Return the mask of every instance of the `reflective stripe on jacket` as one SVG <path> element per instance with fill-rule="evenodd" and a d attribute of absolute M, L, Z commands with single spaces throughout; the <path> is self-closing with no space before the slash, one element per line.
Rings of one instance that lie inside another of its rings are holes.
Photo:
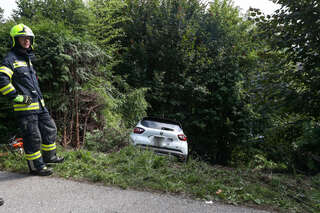
<path fill-rule="evenodd" d="M 14 111 L 20 115 L 32 114 L 42 112 L 46 110 L 42 94 L 40 90 L 38 82 L 35 71 L 31 62 L 29 54 L 23 54 L 16 49 L 12 49 L 3 60 L 0 69 L 0 93 L 5 96 L 12 100 L 18 95 L 26 95 L 32 97 L 32 104 L 29 105 L 17 103 L 14 103 L 13 106 Z"/>

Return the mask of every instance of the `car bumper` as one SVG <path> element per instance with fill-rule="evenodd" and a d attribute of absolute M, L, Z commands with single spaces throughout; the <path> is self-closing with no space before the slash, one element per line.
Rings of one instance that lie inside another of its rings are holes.
<path fill-rule="evenodd" d="M 180 158 L 186 158 L 188 155 L 188 146 L 187 142 L 181 142 L 183 141 L 176 142 L 166 143 L 166 145 L 161 146 L 157 146 L 156 144 L 145 137 L 141 137 L 138 135 L 136 135 L 132 134 L 131 136 L 130 134 L 131 143 L 135 146 L 139 147 L 143 149 L 149 149 L 154 151 L 159 154 L 169 154 L 177 156 Z"/>
<path fill-rule="evenodd" d="M 140 148 L 145 149 L 151 150 L 158 154 L 167 155 L 173 155 L 177 157 L 182 159 L 186 159 L 188 155 L 179 150 L 175 149 L 173 149 L 165 147 L 157 147 L 150 145 L 140 144 L 136 144 L 135 146 Z"/>

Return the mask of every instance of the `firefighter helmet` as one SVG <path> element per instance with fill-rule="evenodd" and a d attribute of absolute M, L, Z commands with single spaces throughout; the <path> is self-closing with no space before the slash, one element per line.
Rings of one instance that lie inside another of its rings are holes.
<path fill-rule="evenodd" d="M 16 42 L 15 38 L 21 37 L 22 36 L 26 36 L 31 37 L 31 45 L 33 45 L 33 41 L 35 36 L 34 35 L 31 29 L 27 26 L 23 24 L 20 24 L 16 25 L 11 28 L 10 35 L 12 39 L 13 44 L 12 46 L 14 47 Z"/>

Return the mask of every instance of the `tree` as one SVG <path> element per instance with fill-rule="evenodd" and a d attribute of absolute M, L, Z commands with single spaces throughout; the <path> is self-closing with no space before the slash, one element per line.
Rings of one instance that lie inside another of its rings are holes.
<path fill-rule="evenodd" d="M 289 71 L 283 73 L 282 78 L 286 83 L 287 93 L 285 93 L 287 108 L 293 112 L 304 113 L 318 118 L 320 114 L 318 109 L 320 97 L 317 92 L 320 88 L 320 77 L 319 73 L 320 65 L 320 57 L 319 53 L 320 47 L 319 31 L 320 33 L 319 11 L 320 7 L 318 1 L 314 0 L 297 1 L 281 0 L 275 1 L 283 6 L 272 16 L 257 15 L 257 11 L 252 10 L 252 15 L 256 16 L 256 20 L 264 35 L 270 40 L 271 48 L 274 50 L 281 51 L 287 55 L 285 63 L 292 64 L 299 67 L 294 67 Z M 295 99 L 294 104 L 292 101 L 293 96 Z"/>
<path fill-rule="evenodd" d="M 148 87 L 147 99 L 151 106 L 148 113 L 155 116 L 164 116 L 181 121 L 191 141 L 190 146 L 199 154 L 206 157 L 212 162 L 226 164 L 230 162 L 233 148 L 247 137 L 247 118 L 248 112 L 245 98 L 241 93 L 242 83 L 246 68 L 240 67 L 240 56 L 248 50 L 244 44 L 248 36 L 246 28 L 250 26 L 240 18 L 237 9 L 233 8 L 229 1 L 215 1 L 210 10 L 196 0 L 184 0 L 180 1 L 158 0 L 147 1 L 137 0 L 127 0 L 124 12 L 130 21 L 121 24 L 125 37 L 118 40 L 125 49 L 121 52 L 122 60 L 113 70 L 125 77 L 129 84 L 134 87 Z"/>
<path fill-rule="evenodd" d="M 25 0 L 17 0 L 17 8 L 14 12 L 13 19 L 18 20 L 22 18 L 28 21 L 32 20 L 40 22 L 42 18 L 43 19 L 50 19 L 56 23 L 62 22 L 71 28 L 73 32 L 83 35 L 88 31 L 88 25 L 90 21 L 90 15 L 88 9 L 82 0 L 31 0 L 33 1 Z"/>
<path fill-rule="evenodd" d="M 124 33 L 121 28 L 122 24 L 129 21 L 123 12 L 126 7 L 125 1 L 111 0 L 95 0 L 89 2 L 90 8 L 95 21 L 91 23 L 90 28 L 90 33 L 94 36 L 98 43 L 102 47 L 106 50 L 111 49 L 116 47 L 121 48 L 118 43 L 118 40 L 124 37 Z M 110 55 L 115 56 L 113 52 L 108 51 Z"/>
<path fill-rule="evenodd" d="M 320 87 L 320 59 L 319 52 L 320 48 L 319 33 L 320 28 L 319 15 L 319 2 L 315 0 L 294 1 L 284 0 L 276 0 L 275 2 L 282 5 L 281 9 L 271 16 L 266 16 L 256 9 L 251 9 L 251 17 L 255 20 L 260 31 L 260 36 L 269 40 L 269 49 L 264 52 L 275 53 L 281 58 L 276 65 L 279 69 L 275 69 L 271 72 L 260 75 L 264 80 L 264 88 L 268 95 L 270 101 L 274 106 L 271 113 L 274 117 L 272 129 L 266 131 L 266 140 L 273 143 L 279 151 L 273 152 L 273 156 L 282 156 L 293 170 L 297 168 L 303 171 L 314 172 L 319 170 L 319 165 L 320 148 L 319 143 L 315 143 L 318 137 L 320 129 L 318 125 L 320 117 L 319 109 L 320 99 L 319 91 Z M 285 152 L 279 155 L 281 144 L 285 144 Z"/>

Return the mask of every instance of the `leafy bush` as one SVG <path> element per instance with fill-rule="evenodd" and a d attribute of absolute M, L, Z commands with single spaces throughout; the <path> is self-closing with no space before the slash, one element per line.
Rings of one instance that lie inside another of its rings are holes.
<path fill-rule="evenodd" d="M 129 144 L 129 136 L 130 130 L 126 129 L 117 128 L 107 125 L 101 130 L 93 130 L 92 132 L 88 132 L 86 135 L 86 142 L 83 147 L 89 150 L 103 152 L 114 152 L 119 150 Z"/>
<path fill-rule="evenodd" d="M 283 170 L 285 170 L 287 167 L 282 163 L 276 163 L 272 161 L 266 159 L 266 157 L 261 154 L 258 154 L 254 156 L 253 159 L 250 160 L 249 164 L 249 168 L 251 168 L 255 170 L 273 171 L 276 169 Z"/>
<path fill-rule="evenodd" d="M 265 145 L 263 149 L 266 154 L 267 158 L 275 162 L 279 163 L 283 163 L 293 172 L 305 172 L 309 174 L 313 174 L 320 171 L 319 163 L 320 149 L 320 145 L 317 140 L 320 135 L 320 131 L 319 124 L 311 120 L 304 119 L 302 120 L 300 119 L 293 122 L 288 122 L 279 123 L 279 125 L 269 129 L 265 133 Z"/>
<path fill-rule="evenodd" d="M 245 167 L 249 166 L 250 163 L 254 157 L 254 156 L 263 154 L 263 152 L 261 148 L 264 145 L 262 137 L 261 139 L 253 139 L 242 143 L 238 145 L 233 149 L 232 154 L 232 160 L 231 165 L 234 167 Z"/>
<path fill-rule="evenodd" d="M 294 164 L 297 169 L 308 172 L 308 173 L 313 174 L 320 172 L 320 146 L 319 142 L 320 134 L 320 126 L 319 122 L 316 122 L 311 120 L 309 121 L 305 121 L 303 124 L 303 132 L 301 136 L 297 138 L 297 139 L 294 144 Z"/>

